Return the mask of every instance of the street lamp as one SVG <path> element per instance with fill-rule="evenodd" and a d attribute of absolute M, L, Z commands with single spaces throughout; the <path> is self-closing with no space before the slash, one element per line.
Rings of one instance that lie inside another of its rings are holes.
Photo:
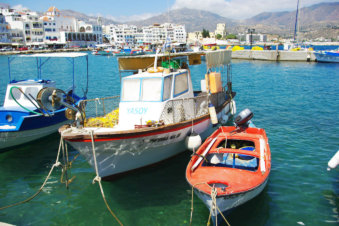
<path fill-rule="evenodd" d="M 250 49 L 252 49 L 253 38 L 252 34 L 255 32 L 255 29 L 248 29 L 248 33 L 250 33 Z"/>

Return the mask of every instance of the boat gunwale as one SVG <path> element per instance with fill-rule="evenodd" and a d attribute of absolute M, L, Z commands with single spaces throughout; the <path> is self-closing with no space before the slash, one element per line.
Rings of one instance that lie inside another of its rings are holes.
<path fill-rule="evenodd" d="M 122 131 L 109 131 L 103 132 L 93 133 L 93 137 L 95 141 L 101 141 L 123 139 L 135 138 L 139 137 L 150 136 L 157 134 L 167 133 L 170 130 L 176 131 L 187 127 L 192 125 L 192 121 L 194 125 L 206 120 L 209 118 L 209 113 L 208 113 L 194 119 L 187 120 L 180 122 L 161 126 L 157 127 L 148 127 Z M 90 129 L 86 130 L 82 129 L 82 131 L 86 131 L 86 133 L 80 132 L 75 134 L 73 133 L 64 133 L 62 132 L 71 127 L 69 125 L 65 125 L 59 128 L 59 132 L 65 140 L 73 142 L 91 142 L 91 136 L 89 133 Z M 235 93 L 232 93 L 232 98 L 227 99 L 222 105 L 216 108 L 216 113 L 220 113 L 226 105 L 231 102 L 235 95 Z"/>
<path fill-rule="evenodd" d="M 217 198 L 227 198 L 227 199 L 235 197 L 235 196 L 239 196 L 253 191 L 260 187 L 262 185 L 268 182 L 269 178 L 270 171 L 267 176 L 263 182 L 252 188 L 244 191 L 241 191 L 233 193 L 229 193 L 223 192 L 224 193 L 217 192 Z M 194 191 L 202 193 L 202 194 L 210 196 L 212 194 L 207 192 L 201 189 L 198 189 L 195 185 L 194 190 Z M 190 182 L 187 180 L 190 185 L 192 186 Z"/>

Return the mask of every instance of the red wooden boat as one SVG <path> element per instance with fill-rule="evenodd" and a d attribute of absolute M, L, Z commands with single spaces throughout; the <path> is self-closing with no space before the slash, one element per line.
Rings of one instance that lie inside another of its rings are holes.
<path fill-rule="evenodd" d="M 244 203 L 258 195 L 264 188 L 268 180 L 271 167 L 271 155 L 267 137 L 264 129 L 247 127 L 249 126 L 238 125 L 238 127 L 228 126 L 230 127 L 221 127 L 217 130 L 206 140 L 192 157 L 186 169 L 186 178 L 189 184 L 193 187 L 196 194 L 208 207 L 214 217 L 221 213 L 236 207 Z"/>

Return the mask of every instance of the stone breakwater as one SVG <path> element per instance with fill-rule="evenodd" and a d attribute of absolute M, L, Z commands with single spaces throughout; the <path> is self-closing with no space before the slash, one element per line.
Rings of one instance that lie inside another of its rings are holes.
<path fill-rule="evenodd" d="M 240 50 L 238 51 L 232 51 L 232 59 L 256 60 L 277 61 L 303 61 L 312 62 L 317 61 L 313 51 L 301 51 L 269 50 L 258 51 L 252 50 Z M 71 49 L 57 49 L 53 50 L 49 49 L 45 50 L 36 50 L 16 51 L 12 51 L 0 52 L 0 55 L 26 54 L 40 53 L 61 52 L 71 52 L 88 51 L 92 51 L 94 48 L 73 48 Z"/>
<path fill-rule="evenodd" d="M 299 51 L 269 50 L 258 51 L 250 50 L 241 50 L 239 51 L 233 51 L 232 54 L 232 59 L 238 59 L 257 60 L 278 61 L 305 61 L 312 62 L 316 61 L 316 58 L 314 54 L 314 51 Z"/>

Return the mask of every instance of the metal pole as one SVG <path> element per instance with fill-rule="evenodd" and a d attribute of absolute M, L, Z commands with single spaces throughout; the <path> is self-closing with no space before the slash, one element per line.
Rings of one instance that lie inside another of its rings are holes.
<path fill-rule="evenodd" d="M 72 92 L 72 98 L 75 91 L 74 88 L 75 90 L 74 80 L 75 82 L 75 67 L 74 63 L 75 65 L 74 59 L 73 57 L 73 77 Z"/>

